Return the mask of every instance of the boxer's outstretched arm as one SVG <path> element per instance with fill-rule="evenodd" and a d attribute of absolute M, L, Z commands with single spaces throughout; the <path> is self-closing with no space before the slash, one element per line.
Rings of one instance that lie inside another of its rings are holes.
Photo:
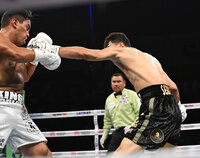
<path fill-rule="evenodd" d="M 108 51 L 107 49 L 100 50 L 96 49 L 90 49 L 83 47 L 75 46 L 71 46 L 73 47 L 62 47 L 59 49 L 59 53 L 60 57 L 64 58 L 73 59 L 81 60 L 96 61 L 107 60 L 111 60 L 115 54 L 117 52 L 112 51 Z"/>

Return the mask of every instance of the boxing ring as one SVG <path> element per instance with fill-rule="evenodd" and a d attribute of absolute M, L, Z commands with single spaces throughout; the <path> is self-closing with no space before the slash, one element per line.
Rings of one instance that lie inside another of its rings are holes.
<path fill-rule="evenodd" d="M 68 151 L 56 152 L 52 151 L 53 155 L 53 157 L 104 157 L 106 154 L 107 150 L 100 150 L 99 145 L 99 136 L 103 134 L 103 129 L 99 129 L 98 118 L 99 116 L 103 116 L 105 111 L 106 110 L 87 110 L 83 111 L 76 111 L 62 112 L 42 113 L 31 113 L 30 115 L 32 119 L 57 119 L 61 118 L 78 117 L 93 117 L 94 129 L 85 130 L 85 129 L 76 130 L 62 131 L 51 131 L 43 132 L 43 133 L 47 138 L 58 137 L 71 137 L 90 136 L 94 136 L 94 149 L 96 150 L 78 151 Z M 176 148 L 176 152 L 191 151 L 198 151 L 200 155 L 200 145 L 189 145 L 187 146 L 177 146 Z M 195 123 L 191 124 L 182 124 L 181 127 L 181 131 L 190 130 L 199 130 L 200 128 L 200 123 Z M 187 110 L 191 110 L 200 109 L 200 103 L 191 103 L 187 104 L 184 104 Z M 111 129 L 110 134 L 112 133 L 114 129 Z M 190 117 L 189 115 L 186 117 Z"/>

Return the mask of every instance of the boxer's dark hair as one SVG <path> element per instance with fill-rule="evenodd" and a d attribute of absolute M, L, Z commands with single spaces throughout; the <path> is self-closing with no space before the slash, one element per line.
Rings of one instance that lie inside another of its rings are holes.
<path fill-rule="evenodd" d="M 6 11 L 4 13 L 1 19 L 1 28 L 8 26 L 10 22 L 13 18 L 15 18 L 21 23 L 23 23 L 24 20 L 32 20 L 33 16 L 31 11 L 23 8 L 18 8 L 16 9 L 9 9 Z"/>
<path fill-rule="evenodd" d="M 123 42 L 126 47 L 131 47 L 130 41 L 126 35 L 124 33 L 120 32 L 114 32 L 112 33 L 111 33 L 105 38 L 104 43 L 104 48 L 108 47 L 109 42 L 111 42 L 117 44 L 120 42 Z"/>

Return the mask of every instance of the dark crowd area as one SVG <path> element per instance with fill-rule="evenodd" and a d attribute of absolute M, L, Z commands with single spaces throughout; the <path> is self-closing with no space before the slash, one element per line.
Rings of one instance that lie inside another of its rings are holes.
<path fill-rule="evenodd" d="M 200 18 L 200 1 L 196 0 L 189 1 L 185 0 L 122 0 L 120 1 L 77 4 L 70 6 L 63 6 L 58 8 L 40 9 L 33 9 L 33 13 L 37 14 L 36 18 L 34 19 L 30 33 L 30 40 L 40 32 L 46 32 L 53 40 L 54 44 L 62 46 L 83 46 L 88 48 L 103 49 L 104 38 L 111 32 L 124 32 L 130 40 L 133 47 L 150 54 L 154 56 L 159 60 L 167 74 L 177 85 L 180 91 L 181 99 L 181 103 L 196 103 L 200 102 L 200 74 Z M 117 72 L 121 72 L 112 62 L 108 61 L 91 62 L 80 60 L 63 59 L 60 67 L 54 71 L 50 71 L 39 65 L 29 82 L 25 84 L 26 97 L 25 102 L 29 113 L 37 113 L 104 109 L 105 100 L 112 91 L 110 84 L 110 78 L 113 73 Z M 92 117 L 82 117 L 77 118 L 34 120 L 42 131 L 76 130 L 85 129 L 94 129 L 93 121 Z M 48 146 L 53 151 L 94 150 L 94 136 L 88 137 L 77 137 L 49 138 Z M 200 130 L 194 130 L 190 131 L 181 131 L 180 145 L 200 144 Z M 188 117 L 184 123 L 200 123 L 199 115 L 200 109 L 188 110 Z M 103 128 L 103 116 L 99 117 L 99 127 Z M 127 88 L 135 90 L 127 79 Z"/>

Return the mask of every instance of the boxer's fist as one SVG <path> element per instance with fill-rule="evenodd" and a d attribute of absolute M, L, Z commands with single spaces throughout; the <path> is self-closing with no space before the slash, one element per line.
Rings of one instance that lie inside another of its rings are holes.
<path fill-rule="evenodd" d="M 40 61 L 41 65 L 42 65 L 49 70 L 53 70 L 57 69 L 60 65 L 61 63 L 61 59 L 58 55 L 54 54 L 51 53 L 48 57 L 47 59 L 43 59 Z"/>
<path fill-rule="evenodd" d="M 52 39 L 45 33 L 41 32 L 37 34 L 36 37 L 31 39 L 28 44 L 27 47 L 33 49 L 35 48 L 40 49 L 45 49 L 51 52 L 52 53 L 59 55 L 58 53 L 59 51 L 60 46 L 52 45 L 53 43 Z"/>
<path fill-rule="evenodd" d="M 43 66 L 49 70 L 54 70 L 58 68 L 61 63 L 61 58 L 56 54 L 50 52 L 50 51 L 43 49 L 44 50 L 39 49 L 35 49 L 35 48 L 33 49 L 35 53 L 35 57 L 33 61 L 30 63 L 35 63 L 40 62 Z"/>

